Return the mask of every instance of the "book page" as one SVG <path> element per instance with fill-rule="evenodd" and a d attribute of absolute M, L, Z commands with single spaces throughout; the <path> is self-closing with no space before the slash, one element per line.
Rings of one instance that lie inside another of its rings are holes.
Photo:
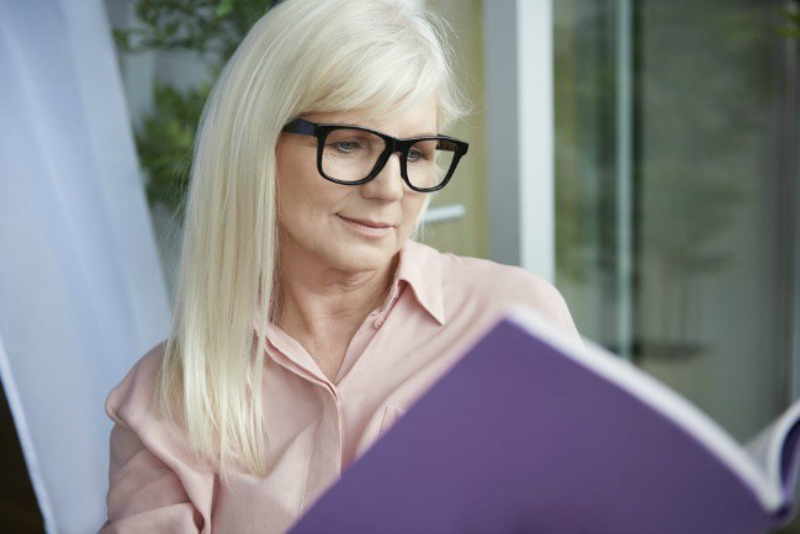
<path fill-rule="evenodd" d="M 729 467 L 755 494 L 766 511 L 774 512 L 782 509 L 785 504 L 784 492 L 776 474 L 770 474 L 754 461 L 749 452 L 714 420 L 687 399 L 665 384 L 589 339 L 584 339 L 583 347 L 563 336 L 524 306 L 514 306 L 509 309 L 508 317 L 599 376 L 631 394 L 647 405 L 675 422 Z M 774 450 L 767 453 L 766 465 L 770 465 L 769 457 L 776 457 Z M 775 444 L 771 442 L 768 448 L 775 449 Z"/>
<path fill-rule="evenodd" d="M 800 420 L 800 399 L 785 410 L 783 414 L 745 444 L 745 449 L 757 466 L 767 474 L 770 485 L 781 489 L 786 500 L 791 500 L 795 485 L 795 475 L 793 467 L 797 454 L 796 450 L 784 450 L 790 433 Z M 783 469 L 786 465 L 788 472 Z"/>

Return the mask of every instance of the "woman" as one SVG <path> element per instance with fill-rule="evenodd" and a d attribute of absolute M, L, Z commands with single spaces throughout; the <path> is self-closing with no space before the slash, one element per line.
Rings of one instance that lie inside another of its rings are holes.
<path fill-rule="evenodd" d="M 266 14 L 251 30 L 222 73 L 206 106 L 197 139 L 173 328 L 167 340 L 146 353 L 108 397 L 105 409 L 113 421 L 107 520 L 101 532 L 282 533 L 445 371 L 507 304 L 525 303 L 573 338 L 580 339 L 565 302 L 556 289 L 536 274 L 487 260 L 444 254 L 416 241 L 422 216 L 436 191 L 445 186 L 468 148 L 465 142 L 439 134 L 467 110 L 450 68 L 452 52 L 443 45 L 444 22 L 430 13 L 414 12 L 391 0 L 286 0 Z"/>

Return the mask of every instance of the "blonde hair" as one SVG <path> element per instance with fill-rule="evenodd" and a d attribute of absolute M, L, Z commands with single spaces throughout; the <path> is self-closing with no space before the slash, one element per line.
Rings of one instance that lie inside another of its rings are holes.
<path fill-rule="evenodd" d="M 277 244 L 275 147 L 284 124 L 303 113 L 360 109 L 371 116 L 399 114 L 435 91 L 438 98 L 437 124 L 442 132 L 456 119 L 469 112 L 467 99 L 458 87 L 451 67 L 454 55 L 446 40 L 447 23 L 433 12 L 413 9 L 398 0 L 286 0 L 266 13 L 251 29 L 221 73 L 204 108 L 195 143 L 173 320 L 166 344 L 157 387 L 158 405 L 167 419 L 180 427 L 199 458 L 209 462 L 225 479 L 229 469 L 238 468 L 263 477 L 267 472 L 268 439 L 262 406 L 262 369 L 266 326 L 275 317 Z M 433 194 L 428 194 L 410 239 L 416 239 Z M 259 336 L 253 333 L 254 318 L 260 318 Z"/>

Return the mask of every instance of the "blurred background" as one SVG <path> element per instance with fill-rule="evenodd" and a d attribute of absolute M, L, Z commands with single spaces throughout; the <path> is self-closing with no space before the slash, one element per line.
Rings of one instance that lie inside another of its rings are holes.
<path fill-rule="evenodd" d="M 442 13 L 450 24 L 460 80 L 477 111 L 447 132 L 470 142 L 470 154 L 430 209 L 423 241 L 443 251 L 523 266 L 551 280 L 565 297 L 580 332 L 671 386 L 719 422 L 734 437 L 744 443 L 800 396 L 800 199 L 798 167 L 798 2 L 754 0 L 407 0 Z M 94 533 L 105 518 L 110 423 L 103 410 L 104 397 L 137 359 L 166 335 L 180 243 L 182 212 L 194 131 L 211 83 L 245 32 L 274 3 L 267 0 L 5 0 L 0 5 L 0 155 L 7 165 L 0 181 L 0 473 L 0 531 L 20 533 Z M 800 532 L 800 520 L 780 532 Z"/>

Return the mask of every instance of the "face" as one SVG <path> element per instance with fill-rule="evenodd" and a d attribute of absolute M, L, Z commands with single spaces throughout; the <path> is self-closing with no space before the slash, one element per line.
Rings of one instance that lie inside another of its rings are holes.
<path fill-rule="evenodd" d="M 309 257 L 325 266 L 345 271 L 377 270 L 385 266 L 400 249 L 412 230 L 428 193 L 421 193 L 410 189 L 401 177 L 399 153 L 393 154 L 379 174 L 369 182 L 359 185 L 344 185 L 328 181 L 319 174 L 316 164 L 317 140 L 314 136 L 283 132 L 276 147 L 278 166 L 278 220 L 280 228 L 281 250 Z M 390 121 L 364 121 L 357 112 L 317 113 L 302 116 L 307 120 L 318 123 L 347 123 L 370 128 L 400 138 L 436 134 L 437 114 L 435 95 L 431 95 L 404 115 Z M 387 231 L 368 233 L 347 222 L 344 218 L 380 222 L 391 226 Z"/>

